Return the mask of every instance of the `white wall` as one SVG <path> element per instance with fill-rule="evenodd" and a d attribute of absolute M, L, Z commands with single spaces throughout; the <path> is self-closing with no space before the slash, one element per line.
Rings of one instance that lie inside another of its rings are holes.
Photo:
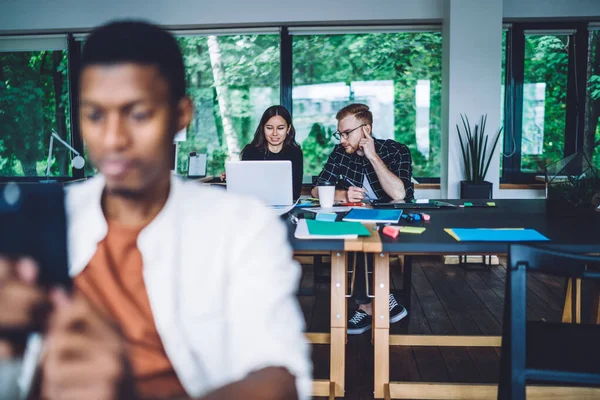
<path fill-rule="evenodd" d="M 500 116 L 501 104 L 501 79 L 502 3 L 497 0 L 447 0 L 445 4 L 443 28 L 443 61 L 442 96 L 441 193 L 443 198 L 458 198 L 460 181 L 465 178 L 460 145 L 455 125 L 462 126 L 460 115 L 466 114 L 472 127 L 479 122 L 482 115 L 487 114 L 486 132 L 491 137 L 501 126 Z M 501 146 L 497 146 L 485 179 L 494 184 L 493 193 L 499 193 L 499 154 Z"/>
<path fill-rule="evenodd" d="M 579 0 L 575 1 L 555 0 L 504 0 L 504 18 L 510 19 L 531 18 L 552 18 L 575 17 L 600 17 L 600 0 Z"/>
<path fill-rule="evenodd" d="M 504 189 L 494 193 L 494 199 L 511 199 L 530 198 L 534 198 L 545 199 L 545 190 L 529 189 Z M 438 199 L 442 198 L 441 190 L 437 189 L 420 189 L 416 188 L 415 191 L 415 198 L 420 199 Z"/>
<path fill-rule="evenodd" d="M 544 189 L 537 190 L 539 189 L 502 189 L 498 193 L 494 192 L 494 198 L 499 199 L 510 199 L 533 198 L 543 199 L 547 196 Z"/>
<path fill-rule="evenodd" d="M 147 19 L 170 27 L 255 24 L 265 25 L 283 23 L 366 22 L 389 21 L 404 22 L 441 21 L 443 17 L 443 5 L 445 0 L 345 0 L 341 2 L 330 0 L 277 1 L 273 0 L 87 0 L 0 0 L 0 32 L 36 32 L 50 30 L 58 31 L 88 29 L 115 18 L 133 17 Z M 503 17 L 511 19 L 520 18 L 600 17 L 600 0 L 493 0 L 496 5 L 502 1 L 504 5 Z M 473 4 L 473 9 L 481 8 L 481 4 Z"/>
<path fill-rule="evenodd" d="M 415 191 L 415 198 L 420 199 L 439 199 L 442 197 L 439 189 L 420 189 L 416 188 Z"/>
<path fill-rule="evenodd" d="M 207 25 L 271 24 L 307 22 L 400 20 L 405 21 L 441 19 L 442 0 L 346 0 L 342 2 L 331 0 L 306 0 L 285 2 L 273 0 L 100 0 L 0 0 L 0 31 L 23 30 L 83 29 L 95 26 L 110 19 L 132 17 L 147 19 L 166 26 Z"/>

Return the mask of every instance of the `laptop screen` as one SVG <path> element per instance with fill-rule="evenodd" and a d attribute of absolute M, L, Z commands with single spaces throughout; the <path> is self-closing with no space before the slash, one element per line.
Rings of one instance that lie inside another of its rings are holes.
<path fill-rule="evenodd" d="M 292 172 L 291 161 L 226 161 L 227 191 L 233 193 L 250 196 L 260 199 L 269 206 L 282 206 L 294 204 L 293 199 Z"/>

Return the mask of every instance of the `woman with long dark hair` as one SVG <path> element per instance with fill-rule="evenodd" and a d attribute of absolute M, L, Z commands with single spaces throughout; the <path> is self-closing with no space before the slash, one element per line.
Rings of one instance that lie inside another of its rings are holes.
<path fill-rule="evenodd" d="M 254 136 L 252 142 L 244 147 L 241 154 L 241 160 L 290 160 L 292 164 L 293 194 L 295 200 L 300 197 L 303 173 L 303 154 L 301 148 L 295 139 L 295 130 L 293 126 L 290 113 L 285 107 L 278 105 L 267 108 L 263 114 Z"/>

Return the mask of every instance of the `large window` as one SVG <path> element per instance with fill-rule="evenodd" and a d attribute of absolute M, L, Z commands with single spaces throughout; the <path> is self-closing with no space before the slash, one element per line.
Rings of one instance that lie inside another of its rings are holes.
<path fill-rule="evenodd" d="M 599 66 L 600 60 L 597 50 L 598 32 L 590 29 L 586 23 L 516 23 L 511 26 L 507 33 L 506 72 L 505 126 L 504 149 L 502 161 L 502 181 L 510 183 L 535 183 L 548 166 L 575 153 L 583 151 L 598 164 L 597 138 L 600 90 Z"/>
<path fill-rule="evenodd" d="M 304 171 L 306 175 L 315 175 L 320 172 L 331 150 L 336 142 L 332 135 L 336 128 L 335 114 L 342 107 L 353 102 L 366 103 L 371 108 L 374 117 L 373 130 L 375 138 L 394 139 L 410 147 L 413 159 L 413 176 L 418 177 L 440 177 L 441 71 L 442 38 L 440 32 L 418 32 L 343 34 L 307 34 L 298 29 L 293 36 L 293 115 L 298 139 L 304 151 Z"/>
<path fill-rule="evenodd" d="M 589 36 L 588 71 L 588 80 L 586 102 L 586 115 L 584 139 L 584 152 L 590 159 L 595 166 L 600 169 L 600 68 L 600 30 L 591 30 Z"/>
<path fill-rule="evenodd" d="M 62 38 L 22 38 L 0 38 L 0 176 L 46 176 L 50 138 L 53 131 L 66 141 L 70 142 L 68 83 L 66 40 Z M 50 156 L 50 176 L 71 176 L 71 153 L 56 141 Z"/>
<path fill-rule="evenodd" d="M 536 173 L 543 172 L 546 165 L 556 162 L 563 158 L 566 120 L 569 45 L 572 36 L 565 34 L 525 34 L 525 52 L 523 98 L 521 150 L 521 172 L 530 173 Z"/>
<path fill-rule="evenodd" d="M 280 103 L 280 53 L 279 36 L 275 34 L 247 34 L 243 35 L 223 35 L 183 36 L 178 38 L 184 57 L 187 72 L 188 94 L 192 97 L 195 107 L 195 115 L 190 127 L 176 137 L 178 146 L 177 171 L 181 174 L 186 174 L 188 169 L 188 154 L 192 151 L 208 154 L 207 174 L 217 176 L 224 171 L 224 162 L 228 159 L 237 159 L 242 148 L 251 141 L 262 114 L 267 107 Z"/>

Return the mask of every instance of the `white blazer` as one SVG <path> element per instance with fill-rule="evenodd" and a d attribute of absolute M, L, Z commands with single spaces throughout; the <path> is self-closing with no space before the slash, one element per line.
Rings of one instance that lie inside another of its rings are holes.
<path fill-rule="evenodd" d="M 189 396 L 196 397 L 245 377 L 248 373 L 269 366 L 285 366 L 296 378 L 296 385 L 300 399 L 310 399 L 312 370 L 308 344 L 304 336 L 304 320 L 295 295 L 300 278 L 300 267 L 293 259 L 285 228 L 272 212 L 253 199 L 234 196 L 222 190 L 172 178 L 168 201 L 155 219 L 140 233 L 137 242 L 143 261 L 143 275 L 157 329 L 167 354 L 180 381 Z M 66 186 L 66 208 L 68 220 L 69 271 L 73 278 L 84 270 L 97 249 L 97 245 L 107 235 L 107 224 L 100 204 L 105 182 L 101 175 L 84 182 Z"/>

